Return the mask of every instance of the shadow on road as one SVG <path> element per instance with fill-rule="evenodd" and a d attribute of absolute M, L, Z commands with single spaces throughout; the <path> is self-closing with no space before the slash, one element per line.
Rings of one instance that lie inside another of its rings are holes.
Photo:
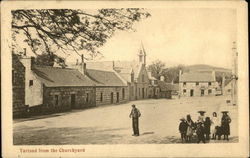
<path fill-rule="evenodd" d="M 145 135 L 154 134 L 154 132 L 145 132 L 140 135 Z"/>

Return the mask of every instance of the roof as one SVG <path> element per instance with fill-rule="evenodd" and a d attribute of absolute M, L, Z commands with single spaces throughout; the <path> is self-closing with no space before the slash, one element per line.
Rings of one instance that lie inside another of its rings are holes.
<path fill-rule="evenodd" d="M 158 84 L 158 85 L 162 92 L 163 91 L 178 91 L 179 89 L 179 88 L 178 84 L 167 83 L 163 81 L 160 81 L 159 79 Z"/>
<path fill-rule="evenodd" d="M 63 68 L 59 68 L 47 66 L 34 66 L 33 72 L 35 73 L 37 77 L 45 86 L 50 87 L 58 87 L 77 86 L 95 86 L 97 83 L 92 80 L 86 75 L 84 75 L 77 70 L 75 69 Z"/>
<path fill-rule="evenodd" d="M 112 71 L 97 70 L 93 69 L 87 69 L 87 75 L 93 80 L 98 83 L 102 84 L 104 86 L 127 86 L 125 82 L 118 76 L 116 72 Z"/>
<path fill-rule="evenodd" d="M 211 74 L 213 73 L 205 72 L 191 72 L 187 73 L 183 73 L 181 76 L 180 82 L 215 82 L 215 79 L 213 75 Z"/>

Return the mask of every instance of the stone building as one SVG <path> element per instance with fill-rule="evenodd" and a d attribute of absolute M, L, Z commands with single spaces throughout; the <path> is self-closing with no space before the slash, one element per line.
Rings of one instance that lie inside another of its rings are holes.
<path fill-rule="evenodd" d="M 113 67 L 114 70 L 123 78 L 127 81 L 129 90 L 129 96 L 130 100 L 134 100 L 145 99 L 149 98 L 149 95 L 150 81 L 146 67 L 146 52 L 142 44 L 141 47 L 139 50 L 139 55 L 138 53 L 139 60 L 137 63 L 136 61 L 130 62 L 122 62 L 120 61 L 114 62 Z"/>
<path fill-rule="evenodd" d="M 12 55 L 12 89 L 13 95 L 12 93 L 13 109 L 13 117 L 23 116 L 26 115 L 27 107 L 25 104 L 25 68 L 21 62 L 20 63 L 19 58 L 17 55 L 13 54 Z"/>
<path fill-rule="evenodd" d="M 125 81 L 114 71 L 108 71 L 91 69 L 87 69 L 87 73 L 89 77 L 93 80 L 98 83 L 96 86 L 96 91 L 95 95 L 96 99 L 96 105 L 115 104 L 123 103 L 128 101 L 128 87 Z"/>
<path fill-rule="evenodd" d="M 215 71 L 209 72 L 187 72 L 182 74 L 181 70 L 180 72 L 179 77 L 179 90 L 180 96 L 184 96 L 188 97 L 199 96 L 216 95 L 216 88 L 218 87 L 218 83 L 216 81 L 215 75 Z"/>
<path fill-rule="evenodd" d="M 21 64 L 25 69 L 24 73 L 25 79 L 24 93 L 24 105 L 26 105 L 30 114 L 37 113 L 39 114 L 55 112 L 68 110 L 76 108 L 84 108 L 94 106 L 96 105 L 95 98 L 95 86 L 100 84 L 90 79 L 88 76 L 87 76 L 83 66 L 80 68 L 82 72 L 76 69 L 62 68 L 46 66 L 41 66 L 35 65 L 32 58 L 24 57 L 19 60 Z M 15 71 L 21 71 L 19 67 L 15 68 Z M 14 80 L 20 80 L 14 75 Z M 13 98 L 13 102 L 16 102 L 17 98 Z M 13 95 L 15 92 L 13 89 Z"/>
<path fill-rule="evenodd" d="M 150 82 L 146 68 L 146 53 L 144 48 L 142 44 L 139 50 L 138 59 L 140 60 L 136 61 L 109 61 L 91 62 L 87 62 L 87 69 L 92 69 L 110 71 L 115 71 L 126 83 L 127 88 L 128 86 L 128 91 L 129 97 L 128 95 L 128 100 L 133 100 L 144 99 L 149 98 L 149 92 Z"/>

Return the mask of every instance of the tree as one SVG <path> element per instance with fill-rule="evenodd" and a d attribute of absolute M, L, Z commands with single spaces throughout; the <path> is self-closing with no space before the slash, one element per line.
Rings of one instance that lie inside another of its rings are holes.
<path fill-rule="evenodd" d="M 62 53 L 68 54 L 70 52 L 74 52 L 81 56 L 83 50 L 93 57 L 99 54 L 98 48 L 102 46 L 115 32 L 117 30 L 129 30 L 133 29 L 133 23 L 150 16 L 150 14 L 143 9 L 135 8 L 123 8 L 121 9 L 107 9 L 91 10 L 91 14 L 83 10 L 65 9 L 52 9 L 30 10 L 12 10 L 12 24 L 13 52 L 19 46 L 19 42 L 15 39 L 19 36 L 22 36 L 24 41 L 28 44 L 34 54 L 38 55 L 44 54 L 55 57 Z"/>
<path fill-rule="evenodd" d="M 180 70 L 184 71 L 185 67 L 184 65 L 180 65 L 171 67 L 168 68 L 163 70 L 163 73 L 162 73 L 165 77 L 165 81 L 171 83 L 169 82 L 179 83 L 179 72 Z"/>
<path fill-rule="evenodd" d="M 160 79 L 161 74 L 162 75 L 164 74 L 162 74 L 165 67 L 165 63 L 161 62 L 163 61 L 157 60 L 152 63 L 152 64 L 148 66 L 148 70 L 151 72 L 152 76 L 156 78 L 156 79 Z"/>

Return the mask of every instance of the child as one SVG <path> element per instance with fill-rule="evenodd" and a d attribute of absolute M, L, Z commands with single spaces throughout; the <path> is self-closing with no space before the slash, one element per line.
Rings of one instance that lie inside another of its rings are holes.
<path fill-rule="evenodd" d="M 186 141 L 189 142 L 191 141 L 191 138 L 193 134 L 194 130 L 194 125 L 195 125 L 192 119 L 191 118 L 191 117 L 188 113 L 187 118 L 187 122 L 186 120 L 187 126 Z"/>
<path fill-rule="evenodd" d="M 203 127 L 201 122 L 198 122 L 197 125 L 196 132 L 198 140 L 197 143 L 200 143 L 201 140 L 204 144 L 205 142 L 204 131 L 204 127 Z"/>
<path fill-rule="evenodd" d="M 184 118 L 179 119 L 181 120 L 180 124 L 179 125 L 179 131 L 181 134 L 182 143 L 183 143 L 185 139 L 186 142 L 186 134 L 188 125 L 187 124 Z"/>
<path fill-rule="evenodd" d="M 209 117 L 206 117 L 204 124 L 204 131 L 206 136 L 206 140 L 209 140 L 210 138 L 210 131 L 211 121 Z"/>
<path fill-rule="evenodd" d="M 227 111 L 222 111 L 223 115 L 221 121 L 222 134 L 224 135 L 224 141 L 226 138 L 227 142 L 229 140 L 228 137 L 230 134 L 230 127 L 231 119 L 227 113 L 229 112 Z"/>

